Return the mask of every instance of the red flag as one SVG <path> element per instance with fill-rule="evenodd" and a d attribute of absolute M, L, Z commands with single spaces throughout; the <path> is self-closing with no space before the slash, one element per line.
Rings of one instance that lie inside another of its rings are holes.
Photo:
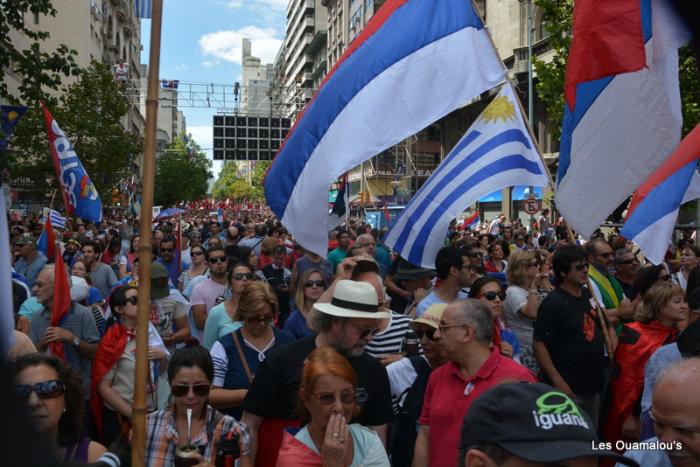
<path fill-rule="evenodd" d="M 387 224 L 389 224 L 391 220 L 390 213 L 389 214 L 388 204 L 385 198 L 384 203 L 383 211 L 385 220 Z"/>
<path fill-rule="evenodd" d="M 56 246 L 56 239 L 51 222 L 49 214 L 46 218 L 44 229 L 45 230 L 47 255 L 48 260 L 51 261 L 55 258 Z"/>
<path fill-rule="evenodd" d="M 577 84 L 622 73 L 641 70 L 646 64 L 640 0 L 619 0 L 613 1 L 595 0 L 574 3 L 573 26 L 573 38 L 567 61 L 565 92 L 565 98 L 570 110 L 573 111 Z"/>
<path fill-rule="evenodd" d="M 60 250 L 56 251 L 55 260 L 54 291 L 51 316 L 51 326 L 55 327 L 60 326 L 62 319 L 69 313 L 71 305 L 70 290 L 67 273 Z M 50 347 L 50 352 L 65 361 L 65 356 L 63 344 L 59 342 L 51 342 Z"/>

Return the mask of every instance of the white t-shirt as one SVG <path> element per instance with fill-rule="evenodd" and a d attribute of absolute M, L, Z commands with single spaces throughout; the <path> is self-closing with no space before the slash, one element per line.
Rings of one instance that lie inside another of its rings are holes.
<path fill-rule="evenodd" d="M 434 289 L 424 299 L 420 301 L 416 308 L 416 317 L 422 316 L 430 305 L 444 303 L 436 294 Z M 468 294 L 461 290 L 457 294 L 456 300 L 462 300 L 468 298 Z"/>

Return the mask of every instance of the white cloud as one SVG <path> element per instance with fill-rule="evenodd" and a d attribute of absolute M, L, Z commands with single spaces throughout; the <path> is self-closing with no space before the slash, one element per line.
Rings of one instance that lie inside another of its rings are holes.
<path fill-rule="evenodd" d="M 208 33 L 201 37 L 199 41 L 200 48 L 205 55 L 212 56 L 219 59 L 234 63 L 241 64 L 242 60 L 242 39 L 247 38 L 251 40 L 252 46 L 252 55 L 260 57 L 263 63 L 272 63 L 280 47 L 282 40 L 275 37 L 276 31 L 272 28 L 259 28 L 255 26 L 247 26 L 237 30 L 227 30 Z"/>
<path fill-rule="evenodd" d="M 191 134 L 193 140 L 197 142 L 202 149 L 204 149 L 207 154 L 211 154 L 211 151 L 213 147 L 213 131 L 212 126 L 187 126 L 187 133 Z"/>
<path fill-rule="evenodd" d="M 189 69 L 189 67 L 188 65 L 183 63 L 176 66 L 174 68 L 175 71 L 184 71 Z"/>
<path fill-rule="evenodd" d="M 220 64 L 221 62 L 218 60 L 206 60 L 202 62 L 202 66 L 206 68 L 211 68 L 216 66 Z"/>

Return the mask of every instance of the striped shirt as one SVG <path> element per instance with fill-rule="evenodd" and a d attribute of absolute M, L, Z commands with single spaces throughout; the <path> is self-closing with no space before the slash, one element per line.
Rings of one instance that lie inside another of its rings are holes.
<path fill-rule="evenodd" d="M 178 445 L 186 444 L 186 440 L 180 440 L 175 423 L 173 408 L 170 407 L 148 415 L 147 420 L 147 438 L 145 456 L 145 465 L 152 467 L 169 467 L 174 465 L 175 451 Z M 198 433 L 193 433 L 191 444 L 198 446 L 203 457 L 210 463 L 214 463 L 220 439 L 237 428 L 243 440 L 244 449 L 241 450 L 241 455 L 249 455 L 249 436 L 247 426 L 234 418 L 217 412 L 212 406 L 207 405 L 207 422 Z"/>
<path fill-rule="evenodd" d="M 377 333 L 365 348 L 365 352 L 376 358 L 392 354 L 396 354 L 402 351 L 402 347 L 404 336 L 410 329 L 410 324 L 412 320 L 409 316 L 403 315 L 395 312 L 391 312 L 391 319 L 389 324 L 385 330 Z M 419 352 L 422 353 L 422 348 Z"/>

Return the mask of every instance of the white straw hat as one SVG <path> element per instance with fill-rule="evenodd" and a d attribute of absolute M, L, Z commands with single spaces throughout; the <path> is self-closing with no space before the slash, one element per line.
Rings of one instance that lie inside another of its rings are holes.
<path fill-rule="evenodd" d="M 352 318 L 361 318 L 382 319 L 391 317 L 389 312 L 379 311 L 377 295 L 373 286 L 370 283 L 347 280 L 340 280 L 335 286 L 332 298 L 330 303 L 318 303 L 314 304 L 314 308 L 323 313 L 337 317 Z"/>

